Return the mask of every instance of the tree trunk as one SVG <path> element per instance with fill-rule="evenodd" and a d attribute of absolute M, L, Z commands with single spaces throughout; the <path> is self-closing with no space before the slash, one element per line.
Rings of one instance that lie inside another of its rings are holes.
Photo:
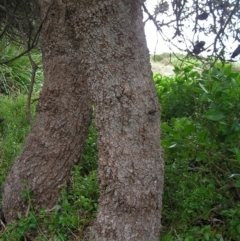
<path fill-rule="evenodd" d="M 3 210 L 9 221 L 14 217 L 16 212 L 26 210 L 20 201 L 20 194 L 24 187 L 20 181 L 24 178 L 33 192 L 35 205 L 50 206 L 54 204 L 62 184 L 64 184 L 75 159 L 77 160 L 86 132 L 86 127 L 90 120 L 90 101 L 88 97 L 88 92 L 94 105 L 96 127 L 98 132 L 99 166 L 98 174 L 99 178 L 100 195 L 98 213 L 95 221 L 86 233 L 86 240 L 107 241 L 153 241 L 158 240 L 161 226 L 161 201 L 163 186 L 163 162 L 160 144 L 160 110 L 152 79 L 152 75 L 143 27 L 141 5 L 144 0 L 64 0 L 65 6 L 62 0 L 55 1 L 49 11 L 45 5 L 49 0 L 43 1 L 39 0 L 42 16 L 45 20 L 42 35 L 42 43 L 44 66 L 46 80 L 37 114 L 36 122 L 26 141 L 23 152 L 15 162 L 14 166 L 5 183 L 3 201 Z M 48 18 L 44 17 L 48 12 Z"/>
<path fill-rule="evenodd" d="M 81 27 L 84 38 L 83 47 L 88 51 L 84 61 L 88 64 L 88 82 L 94 104 L 95 116 L 95 123 L 98 133 L 99 168 L 98 172 L 100 191 L 100 197 L 97 218 L 86 234 L 87 240 L 106 241 L 114 240 L 119 241 L 153 241 L 158 240 L 161 226 L 161 200 L 163 188 L 163 162 L 160 144 L 160 109 L 154 87 L 142 19 L 141 0 L 111 0 L 99 1 L 95 0 L 85 6 L 85 12 L 79 11 L 82 25 L 86 25 Z"/>
<path fill-rule="evenodd" d="M 3 193 L 2 207 L 5 218 L 7 222 L 11 221 L 20 213 L 24 215 L 27 211 L 28 204 L 21 197 L 21 193 L 27 188 L 31 190 L 33 201 L 35 208 L 42 207 L 49 208 L 54 205 L 59 195 L 61 189 L 67 182 L 74 163 L 78 162 L 83 148 L 83 144 L 87 134 L 89 125 L 91 121 L 91 101 L 87 90 L 86 79 L 84 75 L 84 71 L 79 64 L 81 60 L 78 55 L 79 49 L 73 39 L 71 31 L 66 25 L 64 19 L 64 10 L 61 5 L 57 4 L 48 5 L 45 1 L 39 1 L 42 19 L 44 19 L 41 35 L 41 42 L 45 80 L 37 109 L 36 120 L 31 130 L 26 139 L 23 150 L 19 157 L 15 160 L 14 164 L 4 184 Z"/>

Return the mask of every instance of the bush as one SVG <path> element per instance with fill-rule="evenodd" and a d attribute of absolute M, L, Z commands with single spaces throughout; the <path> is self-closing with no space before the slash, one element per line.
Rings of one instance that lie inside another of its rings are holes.
<path fill-rule="evenodd" d="M 154 78 L 157 91 L 162 107 L 162 145 L 165 151 L 165 189 L 163 199 L 163 222 L 165 235 L 160 239 L 164 241 L 171 240 L 238 240 L 240 233 L 240 221 L 238 201 L 240 197 L 239 189 L 240 185 L 240 152 L 239 145 L 240 115 L 239 111 L 240 105 L 240 75 L 232 70 L 230 65 L 223 66 L 218 65 L 201 73 L 196 72 L 192 65 L 177 69 L 175 78 L 164 77 L 158 74 Z"/>
<path fill-rule="evenodd" d="M 188 117 L 192 115 L 195 111 L 196 106 L 195 103 L 199 95 L 193 91 L 194 85 L 193 85 L 199 77 L 201 75 L 197 71 L 193 70 L 195 66 L 191 65 L 185 67 L 180 70 L 176 66 L 174 70 L 177 76 L 173 77 L 167 77 L 160 74 L 155 74 L 154 78 L 156 90 L 162 107 L 162 112 L 161 116 L 162 120 L 168 122 L 172 118 L 184 117 Z"/>

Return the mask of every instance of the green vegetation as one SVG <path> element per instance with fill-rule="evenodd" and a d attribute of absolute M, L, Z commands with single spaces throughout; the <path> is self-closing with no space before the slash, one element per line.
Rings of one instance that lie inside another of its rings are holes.
<path fill-rule="evenodd" d="M 28 57 L 25 55 L 11 62 L 6 62 L 8 63 L 0 65 L 0 94 L 15 95 L 21 93 L 27 93 L 30 85 L 31 79 L 32 68 L 30 63 Z M 17 56 L 23 52 L 23 48 L 16 45 L 16 46 L 12 43 L 5 39 L 1 39 L 0 44 L 0 53 L 1 51 L 0 59 L 0 63 L 4 62 L 13 58 Z M 43 73 L 41 63 L 41 55 L 39 51 L 35 50 L 30 53 L 32 58 L 39 67 L 36 73 L 35 80 L 34 90 L 35 92 L 39 91 L 42 87 L 43 79 Z"/>
<path fill-rule="evenodd" d="M 162 107 L 162 143 L 165 153 L 165 190 L 163 198 L 163 229 L 164 235 L 161 240 L 165 241 L 176 240 L 239 240 L 240 234 L 240 148 L 239 144 L 240 136 L 240 74 L 231 70 L 231 65 L 222 66 L 217 65 L 209 70 L 205 70 L 201 73 L 194 70 L 194 66 L 186 66 L 182 68 L 175 68 L 175 78 L 164 77 L 159 74 L 154 76 L 157 91 Z"/>
<path fill-rule="evenodd" d="M 170 58 L 172 59 L 170 60 L 177 61 L 178 57 L 179 59 L 183 59 L 185 56 L 184 54 L 178 53 L 174 55 L 167 52 L 164 52 L 164 53 L 152 55 L 150 58 L 151 61 L 157 62 L 161 62 L 165 60 L 166 59 L 170 59 Z"/>
<path fill-rule="evenodd" d="M 230 241 L 239 240 L 240 234 L 240 130 L 240 74 L 232 69 L 231 65 L 222 66 L 218 63 L 214 68 L 197 71 L 194 65 L 186 65 L 173 69 L 176 75 L 172 77 L 167 77 L 157 73 L 154 77 L 155 85 L 162 108 L 162 138 L 161 142 L 164 149 L 165 169 L 165 187 L 163 199 L 163 225 L 161 241 L 214 241 L 225 240 Z M 70 186 L 64 188 L 55 207 L 51 210 L 44 210 L 34 211 L 31 207 L 31 193 L 28 189 L 21 195 L 28 200 L 30 209 L 25 217 L 19 217 L 18 221 L 1 229 L 0 240 L 19 240 L 23 237 L 37 237 L 37 240 L 75 240 L 75 236 L 82 237 L 83 231 L 96 215 L 97 205 L 99 194 L 97 182 L 97 150 L 96 146 L 97 134 L 92 123 L 86 143 L 81 165 L 74 168 Z M 0 184 L 1 186 L 12 164 L 22 147 L 24 139 L 30 128 L 25 114 L 26 94 L 20 94 L 16 97 L 0 96 L 0 117 L 4 117 L 5 121 L 0 124 Z"/>
<path fill-rule="evenodd" d="M 202 62 L 197 58 L 193 56 L 186 56 L 185 54 L 179 53 L 172 54 L 168 53 L 165 52 L 165 53 L 153 55 L 151 56 L 150 57 L 151 62 L 167 64 L 169 64 L 169 63 L 175 66 L 178 66 L 183 65 L 187 63 L 189 64 L 193 64 L 196 67 L 200 67 L 202 66 Z"/>
<path fill-rule="evenodd" d="M 21 196 L 27 199 L 30 207 L 29 213 L 24 217 L 19 216 L 18 220 L 0 231 L 0 240 L 20 240 L 24 235 L 30 237 L 37 232 L 39 240 L 48 240 L 54 237 L 58 240 L 65 240 L 74 232 L 76 236 L 81 236 L 84 228 L 95 216 L 97 208 L 97 201 L 99 196 L 96 172 L 97 160 L 96 140 L 97 136 L 92 124 L 86 144 L 81 167 L 76 165 L 72 173 L 71 184 L 70 188 L 63 189 L 57 205 L 51 210 L 43 210 L 33 211 L 31 201 L 31 193 L 26 186 L 26 191 Z M 0 116 L 4 116 L 5 120 L 0 125 L 0 185 L 2 185 L 5 178 L 12 165 L 14 159 L 20 152 L 25 137 L 30 128 L 25 112 L 26 100 L 26 95 L 21 95 L 15 98 L 4 97 L 0 98 Z"/>
<path fill-rule="evenodd" d="M 26 96 L 21 95 L 11 98 L 7 96 L 0 97 L 0 117 L 4 117 L 4 121 L 0 125 L 0 186 L 5 178 L 6 173 L 10 170 L 13 161 L 20 151 L 22 147 L 25 137 L 28 132 L 30 128 L 29 123 L 27 119 L 26 112 Z M 32 113 L 34 110 L 34 106 L 32 106 Z"/>

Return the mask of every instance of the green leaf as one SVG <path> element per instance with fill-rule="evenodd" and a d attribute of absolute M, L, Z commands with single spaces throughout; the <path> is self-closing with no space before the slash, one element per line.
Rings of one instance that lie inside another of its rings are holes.
<path fill-rule="evenodd" d="M 216 110 L 212 110 L 208 111 L 206 114 L 205 112 L 205 117 L 210 120 L 215 121 L 219 121 L 225 118 L 226 117 L 224 113 L 222 111 Z"/>
<path fill-rule="evenodd" d="M 209 99 L 209 94 L 204 92 L 199 98 L 200 103 L 201 102 L 206 101 Z"/>
<path fill-rule="evenodd" d="M 205 232 L 204 235 L 205 240 L 209 240 L 210 236 L 211 235 L 207 232 Z"/>
<path fill-rule="evenodd" d="M 219 82 L 217 82 L 215 81 L 212 86 L 212 93 L 213 93 L 220 88 L 218 88 L 219 86 Z"/>
<path fill-rule="evenodd" d="M 196 156 L 196 160 L 199 161 L 205 160 L 206 157 L 205 152 L 201 152 L 197 154 L 199 155 Z"/>
<path fill-rule="evenodd" d="M 239 120 L 237 119 L 235 119 L 231 127 L 231 130 L 234 131 L 239 132 L 240 131 L 240 127 Z"/>
<path fill-rule="evenodd" d="M 187 124 L 184 129 L 184 134 L 185 136 L 189 136 L 195 129 L 194 125 L 192 124 Z"/>
<path fill-rule="evenodd" d="M 52 232 L 56 229 L 55 228 L 51 223 L 48 227 L 49 231 Z"/>
<path fill-rule="evenodd" d="M 162 130 L 166 131 L 170 133 L 175 133 L 176 131 L 171 127 L 165 123 L 162 123 L 161 126 Z"/>
<path fill-rule="evenodd" d="M 206 90 L 205 86 L 200 83 L 199 84 L 199 85 L 201 88 L 205 93 L 210 93 Z"/>
<path fill-rule="evenodd" d="M 197 134 L 197 141 L 201 142 L 208 143 L 208 132 L 206 130 L 202 130 L 198 132 L 200 133 Z"/>
<path fill-rule="evenodd" d="M 240 180 L 238 180 L 235 185 L 236 185 L 237 188 L 240 188 Z"/>
<path fill-rule="evenodd" d="M 240 149 L 237 147 L 233 147 L 235 148 L 231 148 L 230 151 L 234 153 L 236 157 L 237 161 L 239 161 L 240 163 Z"/>
<path fill-rule="evenodd" d="M 224 74 L 229 75 L 230 75 L 232 71 L 232 67 L 229 63 L 228 65 L 225 65 L 224 68 Z"/>
<path fill-rule="evenodd" d="M 54 211 L 57 212 L 61 209 L 61 206 L 59 205 L 55 205 L 54 207 Z"/>
<path fill-rule="evenodd" d="M 168 148 L 172 145 L 172 141 L 170 140 L 161 140 L 161 144 L 164 148 Z"/>
<path fill-rule="evenodd" d="M 182 69 L 184 73 L 188 73 L 195 67 L 193 65 L 189 65 L 182 68 Z"/>
<path fill-rule="evenodd" d="M 173 139 L 171 145 L 168 147 L 169 149 L 183 147 L 184 145 L 185 147 L 184 142 L 185 141 L 177 139 Z"/>
<path fill-rule="evenodd" d="M 176 66 L 175 65 L 173 70 L 175 74 L 181 73 L 179 72 L 181 71 L 179 67 Z"/>

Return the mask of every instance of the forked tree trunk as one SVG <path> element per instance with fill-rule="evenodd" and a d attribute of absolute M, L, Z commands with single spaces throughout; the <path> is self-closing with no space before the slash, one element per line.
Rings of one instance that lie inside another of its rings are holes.
<path fill-rule="evenodd" d="M 63 12 L 60 5 L 55 4 L 50 6 L 43 1 L 38 1 L 46 4 L 41 5 L 41 14 L 44 21 L 43 28 L 41 34 L 41 41 L 45 81 L 37 109 L 36 120 L 31 130 L 26 139 L 23 150 L 19 157 L 15 160 L 14 164 L 4 184 L 2 206 L 6 221 L 9 222 L 16 217 L 18 213 L 25 214 L 29 205 L 21 198 L 21 193 L 27 188 L 31 189 L 33 201 L 35 208 L 41 206 L 47 208 L 51 207 L 55 204 L 61 189 L 67 182 L 74 163 L 78 162 L 83 148 L 83 144 L 87 134 L 89 125 L 91 121 L 91 102 L 87 91 L 86 78 L 83 76 L 84 72 L 79 64 L 78 46 L 72 40 L 71 31 L 66 27 L 62 17 Z"/>
<path fill-rule="evenodd" d="M 16 161 L 4 187 L 4 212 L 10 221 L 16 211 L 23 210 L 19 201 L 20 193 L 24 186 L 20 184 L 20 179 L 26 179 L 34 194 L 35 201 L 37 205 L 49 206 L 55 202 L 59 189 L 66 179 L 74 159 L 78 154 L 86 132 L 86 127 L 90 118 L 90 101 L 86 93 L 90 93 L 95 112 L 95 121 L 98 133 L 99 164 L 99 185 L 101 193 L 98 212 L 95 222 L 86 232 L 86 239 L 98 241 L 158 241 L 161 224 L 161 201 L 163 186 L 163 162 L 160 143 L 160 110 L 152 79 L 152 75 L 143 27 L 141 6 L 142 0 L 56 0 L 58 7 L 53 4 L 45 21 L 42 36 L 43 55 L 46 80 L 38 110 L 36 123 L 27 139 L 23 152 Z M 39 0 L 42 16 L 48 12 L 44 4 L 50 0 L 43 1 Z M 17 193 L 12 196 L 13 191 Z M 78 53 L 74 55 L 76 49 Z"/>
<path fill-rule="evenodd" d="M 84 38 L 83 45 L 87 51 L 86 60 L 88 72 L 89 85 L 94 103 L 95 117 L 95 123 L 98 133 L 99 168 L 98 172 L 100 189 L 101 192 L 96 220 L 86 233 L 87 240 L 106 241 L 158 241 L 161 224 L 161 201 L 163 186 L 163 161 L 160 146 L 160 110 L 152 78 L 152 74 L 149 59 L 149 55 L 146 44 L 142 19 L 141 0 L 107 0 L 103 1 L 91 0 L 83 13 L 80 8 L 79 14 L 82 18 L 81 23 L 87 27 L 81 27 Z"/>

